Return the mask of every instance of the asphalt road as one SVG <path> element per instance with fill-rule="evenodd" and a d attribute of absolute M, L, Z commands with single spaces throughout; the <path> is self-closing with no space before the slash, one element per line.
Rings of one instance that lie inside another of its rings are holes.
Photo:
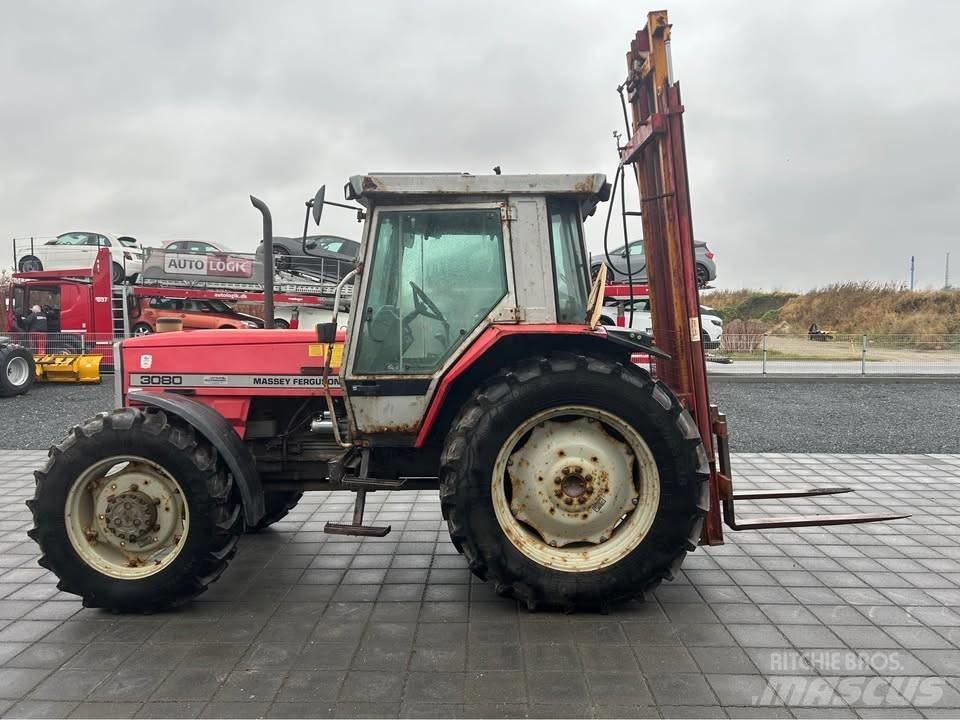
<path fill-rule="evenodd" d="M 886 453 L 960 453 L 960 382 L 821 382 L 717 380 L 711 379 L 711 398 L 726 412 L 731 432 L 731 450 L 737 452 Z M 36 385 L 27 396 L 0 399 L 0 449 L 44 449 L 62 436 L 68 428 L 93 414 L 113 407 L 113 379 L 108 376 L 100 386 L 59 385 L 53 384 Z"/>

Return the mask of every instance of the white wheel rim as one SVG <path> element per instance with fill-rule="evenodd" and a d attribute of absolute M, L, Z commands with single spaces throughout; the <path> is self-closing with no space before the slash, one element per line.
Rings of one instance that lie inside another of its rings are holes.
<path fill-rule="evenodd" d="M 181 487 L 169 473 L 157 464 L 137 456 L 116 456 L 101 461 L 87 468 L 70 489 L 65 504 L 65 523 L 68 537 L 74 549 L 87 565 L 110 577 L 128 580 L 142 579 L 158 573 L 174 561 L 186 542 L 189 526 L 189 513 Z"/>
<path fill-rule="evenodd" d="M 524 555 L 543 566 L 562 572 L 590 572 L 615 564 L 637 548 L 650 530 L 660 502 L 660 481 L 656 463 L 648 445 L 630 425 L 611 413 L 592 407 L 571 405 L 546 410 L 528 419 L 511 433 L 502 447 L 494 465 L 491 490 L 496 517 L 508 540 Z"/>
<path fill-rule="evenodd" d="M 12 357 L 7 365 L 6 372 L 8 382 L 15 387 L 20 387 L 26 384 L 30 375 L 30 367 L 28 361 L 22 357 Z"/>
<path fill-rule="evenodd" d="M 152 330 L 146 326 L 140 326 L 135 329 L 134 334 L 136 336 L 141 336 L 151 334 Z"/>

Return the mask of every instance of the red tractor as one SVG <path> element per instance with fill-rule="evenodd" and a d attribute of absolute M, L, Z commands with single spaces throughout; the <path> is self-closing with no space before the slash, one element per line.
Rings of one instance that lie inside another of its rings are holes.
<path fill-rule="evenodd" d="M 530 607 L 592 608 L 639 595 L 675 574 L 686 553 L 702 542 L 722 542 L 721 519 L 733 528 L 889 519 L 881 515 L 736 520 L 723 417 L 709 406 L 698 322 L 698 303 L 677 90 L 661 72 L 667 17 L 655 14 L 635 42 L 629 65 L 635 132 L 622 154 L 623 167 L 636 167 L 641 193 L 657 348 L 642 334 L 606 331 L 599 324 L 605 272 L 591 284 L 582 223 L 611 192 L 603 175 L 365 175 L 350 177 L 345 199 L 361 204 L 365 223 L 357 269 L 340 282 L 357 280 L 346 335 L 337 331 L 337 318 L 312 330 L 216 330 L 146 336 L 118 343 L 115 352 L 117 408 L 80 424 L 52 449 L 30 502 L 43 565 L 59 575 L 61 589 L 82 596 L 86 605 L 140 613 L 181 603 L 200 593 L 226 569 L 242 532 L 260 530 L 282 518 L 307 490 L 344 490 L 356 493 L 353 523 L 326 525 L 326 532 L 381 537 L 391 530 L 362 522 L 367 491 L 438 489 L 452 540 L 474 573 Z M 632 352 L 653 355 L 659 380 L 630 362 Z M 313 214 L 318 221 L 324 203 L 320 195 Z"/>

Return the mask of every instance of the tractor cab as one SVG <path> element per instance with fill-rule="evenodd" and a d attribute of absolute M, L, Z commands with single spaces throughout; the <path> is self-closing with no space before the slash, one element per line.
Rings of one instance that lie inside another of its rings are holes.
<path fill-rule="evenodd" d="M 602 174 L 552 175 L 381 174 L 352 176 L 345 187 L 346 200 L 362 204 L 366 221 L 359 259 L 360 269 L 342 372 L 356 432 L 371 436 L 385 427 L 415 429 L 420 425 L 436 382 L 489 327 L 500 325 L 586 325 L 590 280 L 582 223 L 609 194 L 609 186 Z"/>

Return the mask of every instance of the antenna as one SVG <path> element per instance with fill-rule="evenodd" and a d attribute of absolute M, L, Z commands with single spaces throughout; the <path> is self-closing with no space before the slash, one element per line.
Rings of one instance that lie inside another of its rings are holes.
<path fill-rule="evenodd" d="M 948 251 L 946 252 L 945 267 L 945 272 L 944 289 L 950 289 L 950 252 Z"/>
<path fill-rule="evenodd" d="M 911 256 L 910 261 L 910 275 L 909 288 L 912 292 L 914 290 L 915 278 L 915 256 Z"/>

